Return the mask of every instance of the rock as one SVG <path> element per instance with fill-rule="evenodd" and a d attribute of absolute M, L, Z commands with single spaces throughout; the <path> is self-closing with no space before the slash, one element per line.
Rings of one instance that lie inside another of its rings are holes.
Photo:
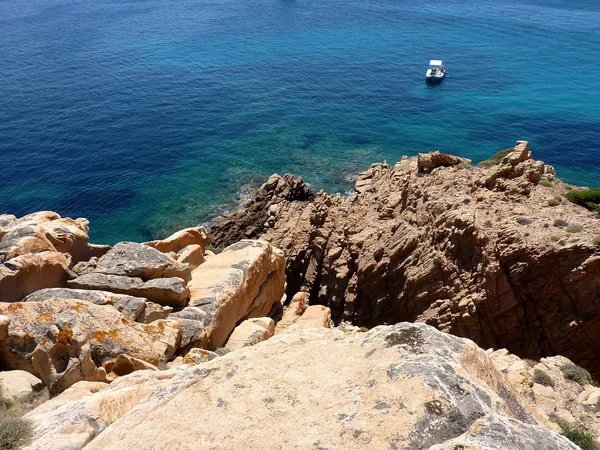
<path fill-rule="evenodd" d="M 166 306 L 181 307 L 185 306 L 190 295 L 189 289 L 186 285 L 184 280 L 178 277 L 153 279 L 145 282 L 139 278 L 116 275 L 111 275 L 99 273 L 87 273 L 67 282 L 69 287 L 82 289 L 106 291 L 127 295 L 145 298 L 160 305 Z"/>
<path fill-rule="evenodd" d="M 23 299 L 24 302 L 28 302 L 43 301 L 53 299 L 74 299 L 86 301 L 98 305 L 108 305 L 112 306 L 124 315 L 135 321 L 146 308 L 146 302 L 144 298 L 130 296 L 126 295 L 116 294 L 109 292 L 78 289 L 58 288 L 47 288 L 34 292 Z M 167 318 L 165 317 L 156 317 L 159 318 Z"/>
<path fill-rule="evenodd" d="M 201 265 L 205 261 L 204 252 L 203 248 L 199 245 L 193 244 L 186 247 L 177 253 L 177 261 L 182 264 L 186 264 L 193 269 L 194 269 Z"/>
<path fill-rule="evenodd" d="M 167 368 L 172 368 L 181 365 L 188 365 L 188 366 L 200 364 L 209 361 L 218 357 L 218 355 L 214 352 L 203 349 L 197 348 L 192 348 L 184 357 L 180 356 L 176 358 L 171 362 L 167 364 Z"/>
<path fill-rule="evenodd" d="M 103 252 L 106 246 L 89 246 L 88 241 L 88 221 L 84 219 L 78 219 L 62 218 L 56 213 L 48 211 L 43 211 L 30 214 L 18 219 L 13 216 L 3 216 L 0 227 L 0 264 L 18 256 L 46 252 L 56 252 L 70 254 L 73 263 L 84 260 Z"/>
<path fill-rule="evenodd" d="M 284 259 L 282 252 L 265 242 L 257 241 L 242 241 L 227 248 L 207 261 L 192 272 L 192 279 L 188 285 L 190 289 L 189 306 L 173 316 L 179 318 L 186 317 L 200 322 L 192 330 L 196 340 L 189 343 L 194 346 L 212 349 L 223 346 L 234 329 L 237 323 L 245 319 L 266 316 L 276 302 L 280 301 L 285 289 Z M 204 329 L 203 335 L 198 337 L 197 330 Z M 185 311 L 193 307 L 190 315 Z M 185 335 L 186 324 L 182 321 Z"/>
<path fill-rule="evenodd" d="M 229 338 L 225 347 L 230 350 L 236 350 L 240 348 L 255 345 L 260 342 L 269 339 L 274 333 L 275 323 L 272 319 L 268 318 L 258 318 L 246 320 L 236 327 Z"/>
<path fill-rule="evenodd" d="M 10 324 L 10 319 L 9 317 L 4 315 L 0 315 L 0 341 L 4 340 L 8 335 L 8 328 Z"/>
<path fill-rule="evenodd" d="M 95 381 L 106 381 L 106 364 L 114 364 L 113 360 L 123 354 L 156 365 L 169 359 L 174 353 L 181 331 L 177 322 L 159 321 L 145 325 L 135 323 L 109 306 L 98 306 L 84 301 L 68 299 L 52 299 L 47 301 L 8 304 L 0 303 L 0 312 L 11 319 L 8 337 L 0 342 L 0 355 L 4 368 L 24 370 L 41 378 L 52 394 L 58 393 L 80 380 Z"/>
<path fill-rule="evenodd" d="M 555 413 L 555 408 L 554 389 L 550 386 L 545 386 L 540 384 L 534 383 L 532 390 L 534 394 L 535 402 L 538 406 L 545 414 L 549 415 Z"/>
<path fill-rule="evenodd" d="M 260 449 L 299 448 L 361 449 L 403 448 L 418 449 L 457 449 L 461 442 L 471 443 L 464 448 L 512 448 L 556 450 L 574 450 L 578 447 L 544 427 L 546 423 L 528 410 L 490 361 L 489 357 L 471 342 L 438 332 L 426 325 L 402 323 L 391 327 L 378 327 L 366 333 L 346 334 L 338 330 L 316 329 L 297 331 L 276 336 L 259 345 L 240 349 L 225 356 L 193 367 L 181 366 L 166 372 L 137 372 L 121 378 L 103 390 L 79 401 L 56 399 L 62 403 L 42 411 L 44 405 L 30 413 L 28 417 L 46 417 L 45 424 L 56 423 L 57 429 L 47 426 L 37 426 L 33 448 L 62 449 L 60 429 L 89 429 L 92 424 L 99 433 L 86 445 L 86 450 L 131 449 L 152 448 L 195 448 Z M 91 405 L 112 404 L 107 398 L 117 402 L 108 420 L 99 418 L 107 408 L 93 410 Z M 51 421 L 60 414 L 62 421 Z"/>
<path fill-rule="evenodd" d="M 70 259 L 68 255 L 54 251 L 46 251 L 38 253 L 32 253 L 14 257 L 0 264 L 0 302 L 15 302 L 20 301 L 28 294 L 47 287 L 61 287 L 65 286 L 70 273 L 69 269 Z"/>
<path fill-rule="evenodd" d="M 109 275 L 116 275 L 140 278 L 144 280 L 150 280 L 158 278 L 168 278 L 177 277 L 189 281 L 191 275 L 191 270 L 188 265 L 179 263 L 169 256 L 153 248 L 143 244 L 128 242 L 121 242 L 116 245 L 100 259 L 94 267 L 82 274 L 97 273 Z"/>
<path fill-rule="evenodd" d="M 443 154 L 438 151 L 425 154 L 419 153 L 417 159 L 417 166 L 419 171 L 423 172 L 432 170 L 438 167 L 443 167 L 454 166 L 460 164 L 471 164 L 470 160 L 462 158 L 449 154 Z"/>
<path fill-rule="evenodd" d="M 158 369 L 156 366 L 140 359 L 123 354 L 121 354 L 104 366 L 107 373 L 107 379 L 112 380 L 122 376 L 127 375 L 135 371 L 142 370 L 152 370 L 157 371 Z"/>
<path fill-rule="evenodd" d="M 531 159 L 526 143 L 520 142 L 504 162 L 492 167 L 439 167 L 427 174 L 419 173 L 418 158 L 405 159 L 392 167 L 378 163 L 361 175 L 362 191 L 349 197 L 308 192 L 308 186 L 290 176 L 273 176 L 259 190 L 243 211 L 231 214 L 215 222 L 209 233 L 213 247 L 221 248 L 243 238 L 263 239 L 285 252 L 287 292 L 288 298 L 300 291 L 309 293 L 310 304 L 330 307 L 333 321 L 337 324 L 343 321 L 367 327 L 404 321 L 421 321 L 449 333 L 470 338 L 485 348 L 505 348 L 523 357 L 532 359 L 561 353 L 600 377 L 600 335 L 588 332 L 600 325 L 600 304 L 594 300 L 600 290 L 600 248 L 592 243 L 600 233 L 600 222 L 582 207 L 565 201 L 555 208 L 547 208 L 547 199 L 566 192 L 563 184 L 556 180 L 551 187 L 538 185 L 539 177 L 546 172 L 545 164 Z M 559 216 L 583 227 L 575 243 L 566 238 L 554 243 L 556 236 L 567 235 L 552 224 Z M 528 225 L 520 225 L 516 218 L 527 218 Z"/>
<path fill-rule="evenodd" d="M 173 252 L 178 253 L 188 246 L 195 245 L 199 245 L 202 249 L 202 253 L 205 250 L 207 241 L 206 231 L 200 227 L 194 227 L 181 230 L 175 233 L 166 239 L 148 242 L 144 244 L 165 253 Z"/>
<path fill-rule="evenodd" d="M 560 428 L 553 421 L 555 417 L 559 417 L 575 428 L 587 429 L 596 440 L 600 439 L 600 417 L 596 417 L 597 402 L 600 398 L 600 388 L 588 385 L 582 386 L 569 380 L 565 379 L 560 367 L 566 364 L 573 364 L 570 360 L 561 356 L 543 358 L 536 364 L 532 361 L 525 361 L 503 349 L 494 351 L 488 349 L 488 355 L 495 366 L 501 371 L 513 390 L 519 394 L 523 403 L 527 403 L 529 407 L 547 419 L 550 428 L 560 432 Z"/>
<path fill-rule="evenodd" d="M 4 371 L 0 372 L 0 384 L 2 388 L 2 398 L 6 401 L 13 402 L 27 395 L 42 389 L 43 387 L 41 380 L 28 372 L 20 370 L 13 370 L 9 371 Z"/>
<path fill-rule="evenodd" d="M 154 321 L 163 319 L 167 319 L 169 315 L 173 310 L 173 308 L 169 306 L 163 306 L 153 302 L 146 302 L 146 306 L 142 312 L 137 318 L 136 320 L 141 323 L 150 323 Z"/>
<path fill-rule="evenodd" d="M 320 305 L 314 305 L 308 307 L 305 311 L 293 324 L 289 325 L 285 331 L 313 328 L 331 328 L 332 325 L 330 308 Z"/>
<path fill-rule="evenodd" d="M 136 372 L 116 380 L 109 385 L 102 383 L 81 381 L 27 414 L 25 418 L 32 421 L 35 431 L 34 439 L 26 449 L 31 450 L 72 450 L 81 449 L 98 434 L 140 402 L 144 401 L 160 385 L 177 374 L 177 370 L 160 372 L 148 371 Z M 144 446 L 143 440 L 140 435 L 139 446 Z"/>

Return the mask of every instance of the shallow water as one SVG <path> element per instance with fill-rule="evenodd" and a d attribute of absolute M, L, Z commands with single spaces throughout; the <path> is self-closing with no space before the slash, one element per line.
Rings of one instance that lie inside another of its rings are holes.
<path fill-rule="evenodd" d="M 503 0 L 492 2 L 456 0 L 302 1 L 298 0 L 246 1 L 0 0 L 0 211 L 20 215 L 43 208 L 91 220 L 91 238 L 96 242 L 151 239 L 183 226 L 200 223 L 228 206 L 244 184 L 258 183 L 273 172 L 301 174 L 313 187 L 342 192 L 353 186 L 348 175 L 386 158 L 392 164 L 404 154 L 440 149 L 479 161 L 523 138 L 530 141 L 535 157 L 555 166 L 560 176 L 574 184 L 600 186 L 600 81 L 593 76 L 600 58 L 600 3 L 594 2 Z M 444 58 L 449 76 L 438 87 L 427 86 L 422 78 L 430 58 Z"/>

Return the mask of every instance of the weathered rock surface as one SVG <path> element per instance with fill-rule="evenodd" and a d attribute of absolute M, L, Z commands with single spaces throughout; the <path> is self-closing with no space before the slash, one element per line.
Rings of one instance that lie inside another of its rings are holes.
<path fill-rule="evenodd" d="M 417 166 L 419 171 L 424 172 L 428 172 L 438 167 L 443 167 L 454 166 L 460 164 L 471 164 L 470 160 L 462 158 L 449 154 L 443 154 L 438 151 L 425 154 L 419 153 L 417 157 Z"/>
<path fill-rule="evenodd" d="M 177 277 L 189 282 L 191 271 L 190 267 L 186 264 L 181 264 L 168 255 L 146 245 L 132 242 L 122 242 L 117 244 L 98 261 L 95 266 L 87 271 L 82 272 L 82 274 L 91 273 L 95 273 L 133 277 L 149 280 L 159 278 L 168 278 Z"/>
<path fill-rule="evenodd" d="M 182 323 L 184 338 L 181 345 L 187 340 L 187 345 L 212 349 L 223 346 L 237 324 L 245 319 L 266 316 L 284 294 L 285 286 L 284 260 L 282 252 L 264 241 L 241 241 L 225 249 L 220 253 L 210 258 L 192 273 L 192 279 L 188 285 L 190 289 L 190 299 L 188 307 L 171 315 Z"/>
<path fill-rule="evenodd" d="M 43 211 L 30 214 L 18 219 L 14 216 L 8 215 L 0 215 L 0 262 L 4 262 L 21 255 L 51 251 L 70 254 L 74 262 L 87 259 L 93 256 L 99 256 L 111 248 L 107 246 L 89 246 L 88 241 L 88 221 L 84 219 L 78 219 L 62 218 L 56 213 L 48 211 Z"/>
<path fill-rule="evenodd" d="M 61 287 L 65 286 L 69 276 L 69 267 L 71 260 L 68 255 L 54 251 L 46 251 L 37 253 L 32 253 L 16 256 L 0 264 L 0 302 L 13 302 L 20 301 L 28 294 L 47 287 Z"/>
<path fill-rule="evenodd" d="M 163 306 L 153 302 L 146 302 L 146 306 L 136 320 L 141 323 L 150 323 L 156 320 L 167 319 L 169 315 L 173 310 L 173 308 L 168 306 Z"/>
<path fill-rule="evenodd" d="M 188 246 L 195 245 L 199 245 L 204 253 L 207 242 L 207 238 L 206 231 L 200 227 L 194 227 L 188 228 L 176 232 L 172 235 L 165 239 L 147 242 L 144 244 L 165 253 L 169 253 L 171 252 L 178 253 Z"/>
<path fill-rule="evenodd" d="M 421 321 L 455 335 L 469 337 L 485 348 L 506 348 L 522 357 L 538 357 L 562 354 L 600 375 L 600 248 L 592 243 L 600 233 L 598 216 L 565 200 L 551 208 L 548 200 L 565 193 L 565 185 L 556 179 L 551 186 L 538 184 L 540 179 L 554 172 L 542 162 L 533 160 L 526 142 L 519 142 L 513 151 L 499 165 L 488 168 L 458 166 L 434 168 L 429 174 L 419 173 L 417 158 L 404 159 L 392 168 L 385 164 L 376 164 L 359 177 L 360 188 L 357 194 L 344 198 L 340 195 L 312 194 L 306 185 L 290 176 L 269 178 L 243 212 L 233 214 L 217 222 L 210 231 L 213 246 L 222 247 L 243 238 L 262 238 L 285 252 L 288 297 L 300 291 L 308 292 L 311 303 L 330 306 L 334 322 L 350 321 L 358 325 L 370 326 L 407 321 Z M 555 225 L 557 219 L 582 226 L 582 231 L 574 233 Z"/>
<path fill-rule="evenodd" d="M 142 298 L 102 291 L 96 291 L 79 289 L 57 288 L 47 288 L 34 292 L 23 299 L 24 302 L 36 302 L 54 299 L 74 299 L 86 301 L 98 305 L 111 305 L 121 313 L 135 321 L 146 308 L 146 300 Z M 158 316 L 155 320 L 159 318 L 167 318 Z"/>
<path fill-rule="evenodd" d="M 487 354 L 469 341 L 444 334 L 426 325 L 402 323 L 391 327 L 378 327 L 367 333 L 344 333 L 338 330 L 314 329 L 282 334 L 259 345 L 240 349 L 225 356 L 191 367 L 181 366 L 165 372 L 139 372 L 123 377 L 97 393 L 87 393 L 81 383 L 71 389 L 81 391 L 74 395 L 68 391 L 30 413 L 27 417 L 38 420 L 32 449 L 51 448 L 56 450 L 80 448 L 67 440 L 79 436 L 79 446 L 92 437 L 85 449 L 90 450 L 166 448 L 289 449 L 321 448 L 340 449 L 458 449 L 462 442 L 470 443 L 463 448 L 573 450 L 577 448 L 565 438 L 547 430 L 545 420 L 529 410 L 491 362 Z"/>
<path fill-rule="evenodd" d="M 267 318 L 256 318 L 246 320 L 236 327 L 227 342 L 225 347 L 230 350 L 236 350 L 244 347 L 251 346 L 268 339 L 274 335 L 275 323 L 271 318 L 265 317 Z"/>
<path fill-rule="evenodd" d="M 0 313 L 9 317 L 11 321 L 8 330 L 8 336 L 0 342 L 0 361 L 3 369 L 13 369 L 24 370 L 40 377 L 52 393 L 59 393 L 79 380 L 106 381 L 111 364 L 122 354 L 156 365 L 166 361 L 173 355 L 180 337 L 179 323 L 171 321 L 159 321 L 145 325 L 139 324 L 119 313 L 112 307 L 95 305 L 84 301 L 68 299 L 54 299 L 38 302 L 0 303 Z"/>
<path fill-rule="evenodd" d="M 20 370 L 14 370 L 10 371 L 0 371 L 0 384 L 2 387 L 2 397 L 4 401 L 12 402 L 30 394 L 43 388 L 43 385 L 40 379 L 28 372 Z"/>
<path fill-rule="evenodd" d="M 72 280 L 67 283 L 69 287 L 90 290 L 108 291 L 121 294 L 145 298 L 160 305 L 167 306 L 182 307 L 186 305 L 190 294 L 189 290 L 184 280 L 178 277 L 164 278 L 155 278 L 144 282 L 141 278 L 118 275 L 112 275 L 92 272 L 84 274 Z"/>
<path fill-rule="evenodd" d="M 502 372 L 514 391 L 519 393 L 526 403 L 540 414 L 550 419 L 554 416 L 563 419 L 573 427 L 588 430 L 596 439 L 600 439 L 600 417 L 598 413 L 600 406 L 600 388 L 589 383 L 580 384 L 565 377 L 561 367 L 573 363 L 568 359 L 561 356 L 542 358 L 539 362 L 522 360 L 515 355 L 509 353 L 504 349 L 487 351 L 494 365 Z M 554 430 L 559 431 L 559 427 L 554 424 Z"/>
<path fill-rule="evenodd" d="M 10 324 L 10 319 L 9 317 L 4 315 L 0 315 L 0 342 L 8 336 L 8 328 Z"/>

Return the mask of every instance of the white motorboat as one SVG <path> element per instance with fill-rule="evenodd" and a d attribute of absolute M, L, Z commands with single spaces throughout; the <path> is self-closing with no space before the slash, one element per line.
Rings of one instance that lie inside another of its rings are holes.
<path fill-rule="evenodd" d="M 426 80 L 429 82 L 438 82 L 442 80 L 445 76 L 446 72 L 442 60 L 431 60 L 428 69 L 426 73 Z"/>

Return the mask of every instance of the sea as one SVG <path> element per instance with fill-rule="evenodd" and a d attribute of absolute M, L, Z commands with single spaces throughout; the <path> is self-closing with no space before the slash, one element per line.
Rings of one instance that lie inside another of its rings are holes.
<path fill-rule="evenodd" d="M 205 223 L 233 207 L 242 195 L 274 173 L 299 175 L 316 190 L 345 193 L 352 189 L 354 176 L 380 160 L 393 164 L 403 156 L 438 150 L 479 161 L 521 140 L 529 140 L 534 157 L 556 167 L 559 177 L 575 185 L 600 186 L 600 2 L 596 0 L 101 0 L 0 0 L 0 212 L 20 216 L 37 210 L 54 210 L 64 216 L 89 218 L 91 241 L 110 244 L 124 240 L 142 241 L 162 237 L 182 227 Z M 437 86 L 426 85 L 424 77 L 430 59 L 444 59 L 448 77 Z"/>

